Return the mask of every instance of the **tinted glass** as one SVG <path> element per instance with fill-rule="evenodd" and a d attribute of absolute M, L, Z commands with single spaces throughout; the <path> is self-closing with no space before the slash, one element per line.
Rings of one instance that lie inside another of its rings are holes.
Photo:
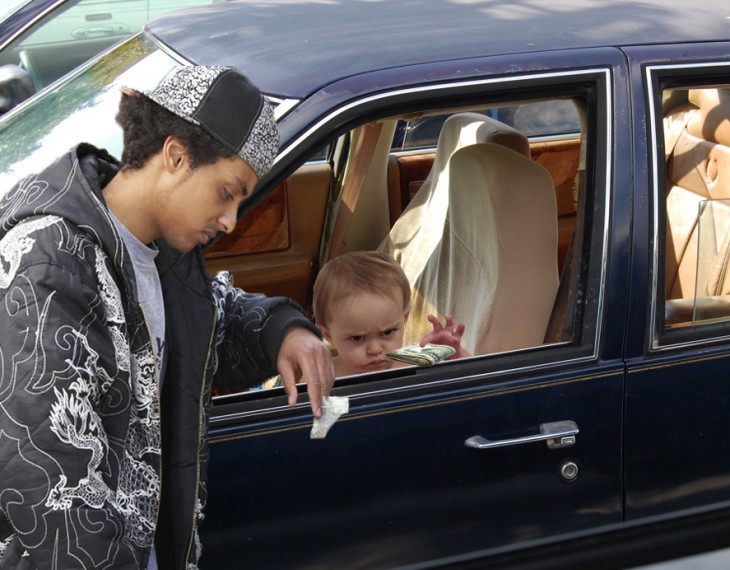
<path fill-rule="evenodd" d="M 9 64 L 18 65 L 27 71 L 36 89 L 40 90 L 54 81 L 113 45 L 138 32 L 148 20 L 172 11 L 211 3 L 215 0 L 66 0 L 40 18 L 0 52 L 0 65 Z"/>
<path fill-rule="evenodd" d="M 37 171 L 54 158 L 80 142 L 88 142 L 107 150 L 117 157 L 121 154 L 121 130 L 114 120 L 119 102 L 121 87 L 125 85 L 142 89 L 152 88 L 176 62 L 170 57 L 157 49 L 143 36 L 137 36 L 97 61 L 93 65 L 66 78 L 59 88 L 39 94 L 35 99 L 0 118 L 0 194 L 4 194 L 20 177 Z"/>

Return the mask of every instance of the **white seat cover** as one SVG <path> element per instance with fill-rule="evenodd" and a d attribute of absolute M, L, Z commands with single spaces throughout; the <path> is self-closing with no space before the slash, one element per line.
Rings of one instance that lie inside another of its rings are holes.
<path fill-rule="evenodd" d="M 412 286 L 412 307 L 406 330 L 405 342 L 417 342 L 431 329 L 425 316 L 452 314 L 456 321 L 466 324 L 464 347 L 474 355 L 542 344 L 558 286 L 557 253 L 557 214 L 555 194 L 549 172 L 529 158 L 529 143 L 521 133 L 487 117 L 475 114 L 460 114 L 445 122 L 431 174 L 393 229 L 383 248 L 401 263 Z M 493 139 L 503 144 L 483 143 Z"/>

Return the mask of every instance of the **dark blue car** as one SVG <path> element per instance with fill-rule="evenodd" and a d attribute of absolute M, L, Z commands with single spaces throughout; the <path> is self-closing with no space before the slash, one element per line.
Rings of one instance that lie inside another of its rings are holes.
<path fill-rule="evenodd" d="M 230 270 L 243 290 L 291 297 L 310 310 L 313 280 L 326 260 L 352 250 L 388 250 L 404 265 L 414 290 L 406 341 L 417 342 L 429 311 L 465 323 L 467 358 L 338 378 L 332 394 L 349 397 L 349 408 L 323 440 L 310 440 L 312 419 L 304 388 L 294 409 L 274 379 L 257 390 L 235 393 L 219 390 L 212 405 L 203 567 L 329 569 L 480 567 L 582 568 L 619 567 L 730 545 L 730 57 L 730 11 L 723 0 L 616 2 L 472 2 L 391 0 L 327 2 L 236 1 L 163 16 L 127 41 L 0 119 L 0 191 L 82 139 L 120 154 L 121 140 L 113 119 L 121 84 L 148 89 L 176 64 L 231 64 L 245 71 L 275 103 L 282 143 L 274 168 L 242 211 L 238 229 L 207 251 L 210 271 Z"/>

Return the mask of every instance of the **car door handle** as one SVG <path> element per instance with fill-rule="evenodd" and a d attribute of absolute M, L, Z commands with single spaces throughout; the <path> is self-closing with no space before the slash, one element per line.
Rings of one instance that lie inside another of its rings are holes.
<path fill-rule="evenodd" d="M 79 28 L 72 31 L 72 36 L 77 39 L 83 39 L 96 38 L 130 33 L 130 29 L 128 25 L 120 24 L 111 24 L 107 25 L 96 25 Z"/>
<path fill-rule="evenodd" d="M 576 436 L 579 432 L 578 426 L 572 420 L 546 423 L 541 424 L 539 430 L 538 434 L 530 435 L 516 438 L 499 440 L 490 440 L 477 435 L 468 438 L 465 442 L 465 446 L 477 449 L 484 449 L 522 444 L 542 441 L 546 441 L 549 448 L 553 449 L 566 447 L 574 445 L 576 441 Z"/>

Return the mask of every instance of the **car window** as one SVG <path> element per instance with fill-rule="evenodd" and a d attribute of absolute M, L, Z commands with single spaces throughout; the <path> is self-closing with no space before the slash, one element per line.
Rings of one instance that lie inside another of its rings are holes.
<path fill-rule="evenodd" d="M 47 163 L 50 157 L 58 156 L 76 144 L 85 141 L 105 149 L 119 157 L 122 149 L 121 131 L 114 119 L 123 85 L 143 89 L 152 88 L 177 62 L 157 49 L 143 35 L 132 39 L 109 55 L 98 60 L 92 66 L 65 79 L 61 89 L 43 92 L 30 104 L 17 108 L 0 119 L 0 192 L 5 192 L 22 177 L 37 171 Z"/>
<path fill-rule="evenodd" d="M 580 118 L 574 104 L 569 100 L 558 99 L 483 109 L 479 111 L 485 114 L 515 128 L 527 136 L 554 136 L 580 132 Z M 403 151 L 423 149 L 436 146 L 441 128 L 448 115 L 440 115 L 400 120 L 393 141 L 393 149 Z"/>
<path fill-rule="evenodd" d="M 47 15 L 27 32 L 19 45 L 25 47 L 47 44 L 74 42 L 97 37 L 122 38 L 138 31 L 147 20 L 171 11 L 200 5 L 211 4 L 215 0 L 67 0 L 61 7 Z"/>
<path fill-rule="evenodd" d="M 147 20 L 170 11 L 211 3 L 216 0 L 67 0 L 35 22 L 31 27 L 5 47 L 0 54 L 0 65 L 7 64 L 19 65 L 29 73 L 38 91 L 82 63 L 114 44 L 138 32 Z"/>
<path fill-rule="evenodd" d="M 572 100 L 547 99 L 541 102 L 497 107 L 487 111 L 472 107 L 434 117 L 434 121 L 417 124 L 415 132 L 424 126 L 423 151 L 419 154 L 414 145 L 408 145 L 409 155 L 402 157 L 392 153 L 383 161 L 386 171 L 389 216 L 360 197 L 341 252 L 374 249 L 386 251 L 400 261 L 412 285 L 411 312 L 406 325 L 405 345 L 420 343 L 433 328 L 426 317 L 432 312 L 443 318 L 448 313 L 465 326 L 464 345 L 468 354 L 479 355 L 543 344 L 550 315 L 577 218 L 580 161 L 579 157 L 586 133 L 580 130 L 577 107 L 585 108 L 584 99 L 578 97 Z M 514 129 L 516 112 L 525 108 L 551 108 L 555 103 L 568 105 L 576 118 L 575 128 L 568 138 L 550 143 L 534 143 L 527 132 Z M 485 266 L 493 262 L 503 264 L 506 272 L 511 260 L 496 261 L 502 253 L 491 244 L 511 240 L 505 235 L 514 230 L 533 245 L 524 249 L 507 243 L 515 261 L 533 266 L 536 274 L 523 279 L 544 284 L 544 295 L 517 291 L 526 284 L 514 284 L 515 289 L 503 297 L 498 279 L 490 293 L 491 285 Z M 544 323 L 531 332 L 525 323 L 509 332 L 507 323 L 491 325 L 502 329 L 503 339 L 512 335 L 512 339 L 503 343 L 489 340 L 488 321 L 498 321 L 499 317 L 489 304 L 501 297 L 506 304 L 513 302 L 512 295 L 527 295 L 535 321 Z M 466 174 L 470 160 L 458 161 L 461 149 L 466 146 L 475 148 L 474 164 L 488 164 L 487 169 L 514 178 L 511 199 L 523 193 L 510 209 L 495 214 L 490 207 L 500 208 L 501 184 L 490 176 Z M 382 189 L 378 183 L 365 181 L 363 190 L 373 202 Z M 535 168 L 534 178 L 518 179 L 516 170 Z M 332 258 L 337 238 L 334 231 L 323 238 L 332 240 L 326 255 Z M 481 141 L 495 143 L 505 149 L 487 148 Z M 392 225 L 383 222 L 395 212 L 399 213 Z M 541 254 L 537 250 L 547 241 L 553 242 Z M 348 192 L 346 173 L 341 192 Z M 448 132 L 440 144 L 436 144 L 442 131 Z M 394 137 L 398 135 L 399 118 L 396 122 Z M 441 233 L 439 240 L 433 237 L 434 230 Z M 488 134 L 476 134 L 483 127 Z M 495 297 L 485 304 L 491 292 Z M 510 118 L 508 123 L 495 117 Z"/>
<path fill-rule="evenodd" d="M 283 294 L 297 300 L 315 320 L 312 303 L 313 287 L 318 271 L 329 259 L 354 251 L 384 251 L 396 258 L 410 276 L 428 274 L 428 278 L 414 280 L 409 315 L 405 325 L 404 345 L 420 342 L 432 327 L 426 316 L 432 311 L 443 318 L 447 311 L 467 326 L 462 342 L 469 359 L 487 357 L 517 349 L 531 349 L 585 342 L 592 346 L 595 317 L 585 319 L 600 303 L 600 293 L 590 298 L 591 311 L 582 297 L 588 275 L 600 275 L 601 214 L 594 218 L 596 225 L 585 226 L 585 209 L 603 211 L 603 186 L 596 182 L 597 170 L 586 165 L 595 164 L 589 129 L 599 129 L 593 108 L 597 99 L 576 86 L 571 93 L 521 101 L 517 92 L 513 101 L 492 106 L 436 107 L 427 111 L 428 119 L 414 122 L 409 112 L 368 122 L 356 121 L 350 130 L 332 140 L 327 161 L 313 161 L 321 147 L 312 148 L 298 159 L 301 164 L 237 229 L 217 245 L 209 269 L 232 271 L 235 283 L 246 290 L 272 295 Z M 444 165 L 437 156 L 460 153 L 436 148 L 441 130 L 455 121 L 467 121 L 457 128 L 464 138 L 481 121 L 501 133 L 509 133 L 508 141 L 496 136 L 497 144 L 472 144 L 488 155 L 499 146 L 488 170 L 502 171 L 510 200 L 523 191 L 525 196 L 495 218 L 468 181 L 460 196 L 445 196 L 442 186 L 465 169 L 464 164 L 435 178 Z M 489 247 L 519 237 L 533 244 L 512 256 L 518 264 L 537 271 L 492 297 L 507 306 L 516 303 L 531 316 L 519 317 L 514 308 L 506 321 L 490 313 L 488 280 L 481 266 L 498 253 Z M 349 374 L 344 382 L 367 389 L 376 373 L 365 371 L 361 374 Z M 245 253 L 245 245 L 255 238 L 269 244 L 268 253 Z M 405 124 L 423 133 L 418 144 L 403 145 Z M 450 226 L 458 226 L 458 234 L 429 241 L 433 228 L 445 232 Z M 351 214 L 346 230 L 338 235 L 337 228 L 344 203 Z M 500 323 L 495 325 L 509 341 L 489 340 L 489 321 Z M 365 167 L 358 195 L 354 199 L 348 184 Z M 253 389 L 279 389 L 282 381 L 278 376 Z M 524 184 L 517 181 L 516 172 L 534 171 L 535 178 Z M 541 118 L 549 108 L 556 110 L 547 128 Z M 470 241 L 478 259 L 456 244 Z M 268 219 L 269 231 L 256 233 L 254 225 L 261 229 Z M 365 142 L 373 131 L 377 140 L 369 145 Z M 216 396 L 228 395 L 231 391 L 218 389 Z M 330 349 L 337 358 L 339 350 L 330 343 Z M 372 154 L 362 158 L 366 146 Z M 430 230 L 418 236 L 421 227 Z M 407 244 L 420 242 L 413 250 Z"/>
<path fill-rule="evenodd" d="M 674 85 L 660 90 L 657 99 L 657 149 L 664 149 L 664 154 L 657 153 L 657 172 L 665 171 L 664 183 L 657 183 L 662 208 L 664 232 L 657 226 L 662 244 L 663 264 L 658 260 L 656 266 L 664 269 L 658 272 L 657 286 L 664 312 L 658 319 L 667 331 L 715 324 L 730 321 L 730 277 L 727 264 L 730 257 L 730 150 L 730 85 Z"/>

